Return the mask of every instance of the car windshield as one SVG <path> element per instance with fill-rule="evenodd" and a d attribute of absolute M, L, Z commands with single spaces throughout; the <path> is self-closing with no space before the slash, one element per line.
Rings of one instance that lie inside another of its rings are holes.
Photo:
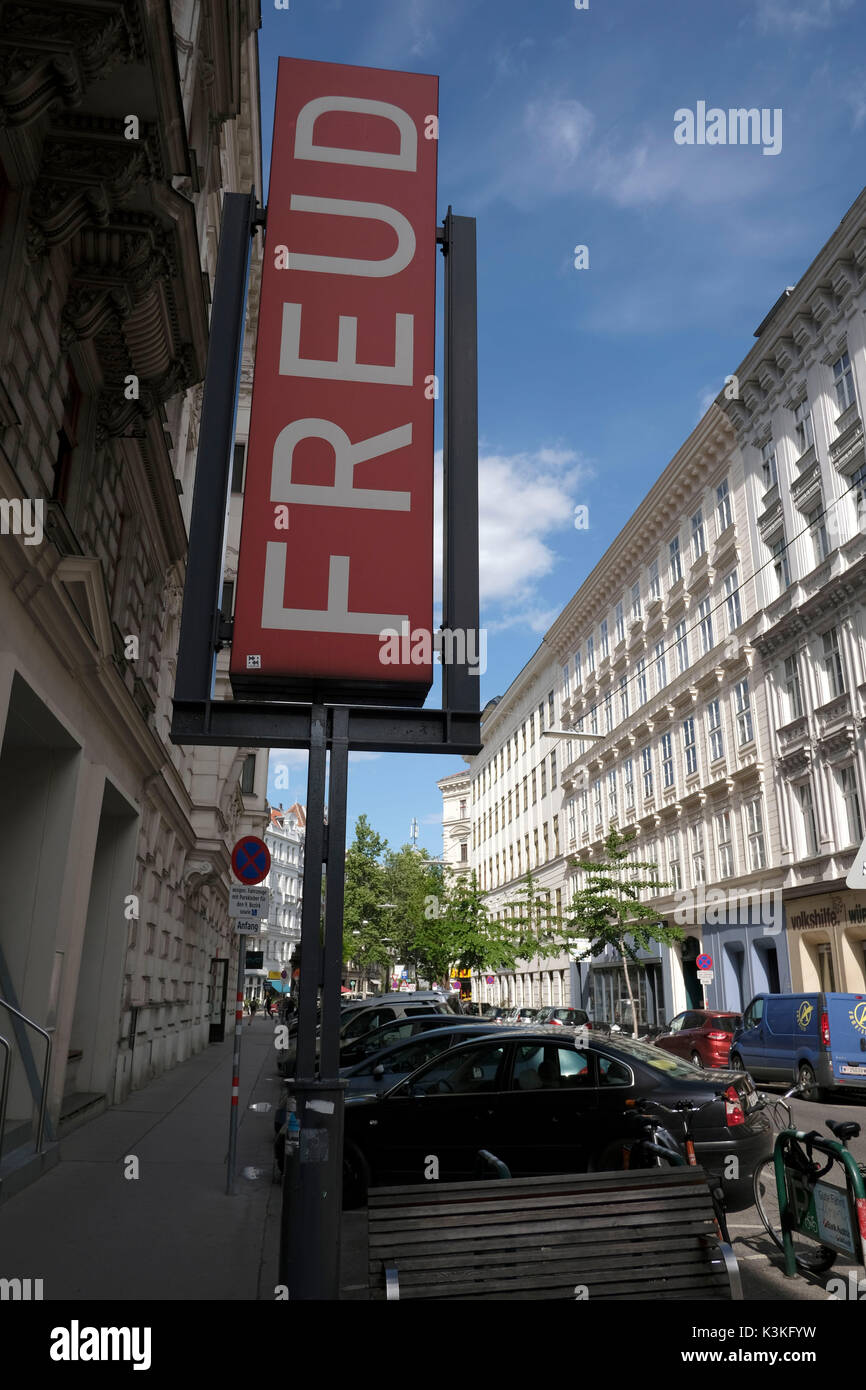
<path fill-rule="evenodd" d="M 614 1045 L 616 1050 L 628 1054 L 657 1071 L 683 1079 L 695 1080 L 695 1066 L 680 1060 L 670 1053 L 658 1049 L 652 1045 L 631 1038 L 617 1037 Z"/>
<path fill-rule="evenodd" d="M 742 1021 L 740 1015 L 732 1015 L 734 1016 L 712 1017 L 709 1020 L 709 1026 L 716 1031 L 723 1031 L 728 1033 L 732 1033 L 740 1026 Z"/>

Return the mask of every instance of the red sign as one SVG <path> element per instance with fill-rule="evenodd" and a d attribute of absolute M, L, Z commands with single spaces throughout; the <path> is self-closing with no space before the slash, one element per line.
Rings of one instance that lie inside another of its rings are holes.
<path fill-rule="evenodd" d="M 280 58 L 231 665 L 235 690 L 331 700 L 351 695 L 421 703 L 432 681 L 433 461 L 435 248 L 438 79 L 432 76 Z"/>
<path fill-rule="evenodd" d="M 267 845 L 260 838 L 250 835 L 238 841 L 233 848 L 231 863 L 233 872 L 240 882 L 247 885 L 254 885 L 263 881 L 267 876 L 271 863 L 271 857 Z"/>

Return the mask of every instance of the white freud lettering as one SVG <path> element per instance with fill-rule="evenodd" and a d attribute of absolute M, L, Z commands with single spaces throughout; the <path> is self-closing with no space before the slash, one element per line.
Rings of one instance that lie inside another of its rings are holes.
<path fill-rule="evenodd" d="M 432 631 L 433 458 L 434 342 L 436 143 L 422 135 L 439 104 L 435 77 L 281 58 L 279 67 L 271 174 L 232 649 L 232 683 L 239 693 L 313 699 L 422 703 L 432 681 L 433 653 L 397 653 L 398 659 L 382 663 L 379 636 L 384 629 Z"/>

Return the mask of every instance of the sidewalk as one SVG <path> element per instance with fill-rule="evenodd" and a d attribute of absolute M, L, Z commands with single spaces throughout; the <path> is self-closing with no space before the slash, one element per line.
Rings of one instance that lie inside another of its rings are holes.
<path fill-rule="evenodd" d="M 273 1108 L 280 1094 L 272 1020 L 258 1015 L 249 1026 L 244 1020 L 240 1085 L 237 1196 L 225 1196 L 233 1038 L 214 1045 L 164 1074 L 61 1142 L 61 1162 L 51 1172 L 0 1207 L 0 1277 L 43 1278 L 45 1300 L 273 1300 L 277 1274 L 281 1188 L 272 1181 Z M 139 1179 L 124 1177 L 124 1159 L 131 1154 L 139 1159 Z M 249 1109 L 254 1102 L 269 1102 L 272 1108 L 262 1113 Z"/>

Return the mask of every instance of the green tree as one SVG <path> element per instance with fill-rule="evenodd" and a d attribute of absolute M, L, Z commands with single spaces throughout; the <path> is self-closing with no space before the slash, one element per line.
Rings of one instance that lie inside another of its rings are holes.
<path fill-rule="evenodd" d="M 354 840 L 346 851 L 343 927 L 343 960 L 354 959 L 365 968 L 375 964 L 387 966 L 388 952 L 382 938 L 387 935 L 385 928 L 385 911 L 381 905 L 385 900 L 385 874 L 381 860 L 387 851 L 387 842 L 373 830 L 366 815 L 362 813 L 356 823 Z"/>
<path fill-rule="evenodd" d="M 571 866 L 583 870 L 586 885 L 575 894 L 564 923 L 564 941 L 569 953 L 579 959 L 595 956 L 608 946 L 614 946 L 622 961 L 627 994 L 630 1002 L 634 1037 L 638 1036 L 638 1015 L 628 965 L 629 959 L 640 965 L 638 951 L 646 950 L 654 943 L 672 945 L 684 938 L 681 930 L 660 920 L 657 911 L 648 903 L 640 901 L 640 893 L 649 891 L 655 894 L 671 885 L 657 879 L 657 864 L 641 861 L 630 864 L 627 857 L 634 835 L 626 836 L 612 828 L 604 843 L 604 857 L 596 861 L 580 858 L 569 858 Z M 639 870 L 648 873 L 650 877 L 641 877 Z"/>
<path fill-rule="evenodd" d="M 428 898 L 442 895 L 442 876 L 440 867 L 430 862 L 430 857 L 424 849 L 419 851 L 407 843 L 399 851 L 389 850 L 384 857 L 383 872 L 384 901 L 389 905 L 383 909 L 387 940 L 394 959 L 412 968 L 417 986 L 419 974 L 428 979 L 417 943 L 423 938 L 426 920 L 425 911 Z"/>

